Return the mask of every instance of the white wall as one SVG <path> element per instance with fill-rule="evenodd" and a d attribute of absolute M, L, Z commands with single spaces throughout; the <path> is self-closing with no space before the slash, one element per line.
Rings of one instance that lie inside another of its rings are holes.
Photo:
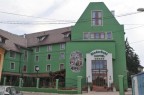
<path fill-rule="evenodd" d="M 86 54 L 86 75 L 88 78 L 88 82 L 91 83 L 92 83 L 92 70 L 91 66 L 92 68 L 91 64 L 92 65 L 91 61 L 93 60 L 97 60 L 97 56 L 96 58 L 95 55 L 104 55 L 103 60 L 106 60 L 107 62 L 107 71 L 108 69 L 107 76 L 108 80 L 107 81 L 108 85 L 107 83 L 108 87 L 110 87 L 110 84 L 113 83 L 113 71 L 112 58 L 112 54 L 111 53 L 107 53 L 106 55 L 102 53 L 96 53 L 93 55 L 92 56 L 90 51 L 90 53 Z M 95 51 L 91 51 L 94 52 L 99 51 L 101 50 L 93 50 Z M 103 50 L 102 50 L 100 51 L 105 51 Z"/>

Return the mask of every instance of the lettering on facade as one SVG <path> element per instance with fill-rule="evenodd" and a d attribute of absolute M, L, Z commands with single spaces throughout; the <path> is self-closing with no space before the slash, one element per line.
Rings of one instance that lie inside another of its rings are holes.
<path fill-rule="evenodd" d="M 108 55 L 108 52 L 107 52 L 103 50 L 96 50 L 94 51 L 93 51 L 89 54 L 93 55 L 91 56 L 101 54 L 104 56 L 105 54 L 105 56 Z"/>
<path fill-rule="evenodd" d="M 78 51 L 75 51 L 71 53 L 70 58 L 70 67 L 73 72 L 80 72 L 81 69 L 83 65 L 82 59 L 83 57 L 82 58 L 82 53 Z"/>
<path fill-rule="evenodd" d="M 107 52 L 103 50 L 95 50 L 93 51 L 89 54 L 95 58 L 95 60 L 104 60 L 106 58 L 104 57 L 108 55 L 108 52 Z"/>

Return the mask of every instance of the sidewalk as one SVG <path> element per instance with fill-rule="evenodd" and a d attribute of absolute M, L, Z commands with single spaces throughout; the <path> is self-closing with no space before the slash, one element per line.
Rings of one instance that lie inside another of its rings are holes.
<path fill-rule="evenodd" d="M 32 92 L 24 92 L 24 95 L 119 95 L 119 92 L 95 92 L 94 91 L 87 93 L 85 92 L 81 94 L 62 94 L 50 93 L 46 93 Z M 132 92 L 130 91 L 126 92 L 125 91 L 125 95 L 132 95 Z"/>

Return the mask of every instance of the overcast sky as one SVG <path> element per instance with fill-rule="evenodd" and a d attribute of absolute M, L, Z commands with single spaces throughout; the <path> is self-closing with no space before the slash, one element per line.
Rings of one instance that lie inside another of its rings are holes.
<path fill-rule="evenodd" d="M 115 13 L 116 17 L 120 24 L 124 24 L 125 26 L 125 33 L 126 33 L 125 37 L 127 37 L 130 44 L 138 55 L 140 59 L 142 65 L 144 66 L 144 50 L 143 52 L 144 46 L 144 11 L 143 13 L 139 13 L 126 16 L 122 16 L 122 15 L 129 14 L 137 12 L 138 7 L 139 8 L 144 8 L 144 0 L 0 0 L 0 29 L 2 29 L 12 33 L 20 35 L 25 34 L 37 32 L 45 30 L 49 30 L 58 28 L 63 27 L 74 25 L 76 23 L 70 23 L 77 21 L 90 2 L 104 2 L 109 9 L 110 10 L 115 10 Z M 120 16 L 122 17 L 117 17 Z"/>

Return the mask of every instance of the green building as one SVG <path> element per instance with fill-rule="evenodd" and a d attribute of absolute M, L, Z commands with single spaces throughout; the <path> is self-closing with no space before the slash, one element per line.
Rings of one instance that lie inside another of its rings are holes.
<path fill-rule="evenodd" d="M 52 81 L 58 78 L 65 83 L 65 86 L 70 87 L 77 83 L 72 80 L 76 80 L 78 76 L 82 76 L 84 81 L 90 83 L 94 86 L 100 86 L 104 87 L 105 86 L 109 87 L 113 84 L 118 89 L 118 75 L 124 75 L 124 85 L 127 90 L 127 75 L 125 51 L 124 30 L 124 26 L 120 24 L 116 19 L 113 14 L 106 6 L 103 2 L 94 2 L 90 3 L 81 16 L 74 26 L 68 27 L 52 30 L 22 35 L 21 36 L 17 35 L 1 30 L 0 31 L 1 50 L 0 54 L 1 64 L 1 69 L 2 77 L 1 82 L 5 76 L 7 83 L 11 85 L 17 84 L 19 77 L 23 77 L 25 81 L 29 79 L 29 81 L 31 80 L 34 85 L 36 77 L 40 77 L 41 83 L 44 86 L 49 86 L 51 80 L 50 76 L 53 74 Z M 64 70 L 64 73 L 60 72 Z"/>

